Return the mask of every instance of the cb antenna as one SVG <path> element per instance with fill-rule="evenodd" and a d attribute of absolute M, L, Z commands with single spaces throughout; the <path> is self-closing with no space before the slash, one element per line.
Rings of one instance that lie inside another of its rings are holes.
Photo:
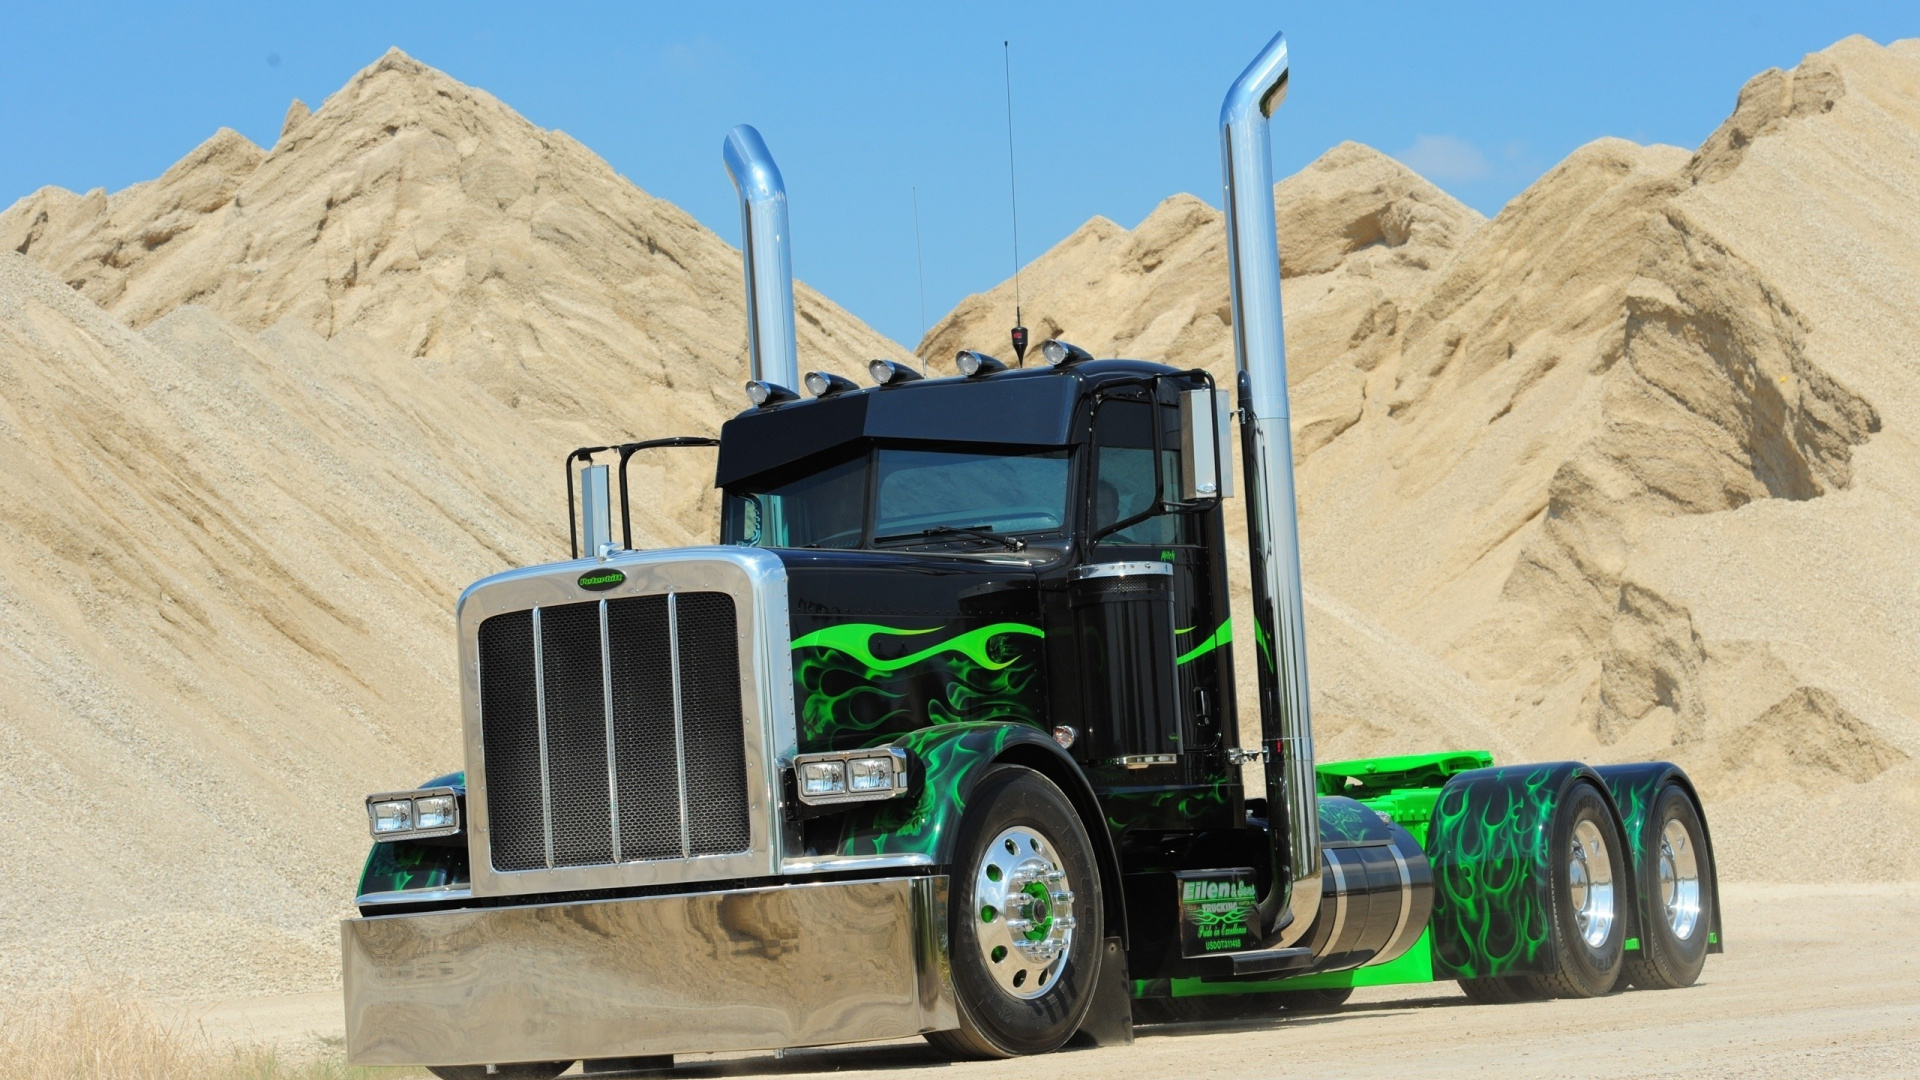
<path fill-rule="evenodd" d="M 912 188 L 914 223 L 916 242 L 916 259 L 919 281 L 920 323 L 922 332 L 920 342 L 924 343 L 927 331 L 924 279 L 924 261 L 919 218 L 916 187 Z M 924 356 L 919 357 L 922 376 L 926 375 L 926 362 Z"/>
<path fill-rule="evenodd" d="M 1009 148 L 1009 173 L 1012 226 L 1014 277 L 1016 300 L 1015 324 L 1011 332 L 1011 339 L 1017 360 L 1017 366 L 1024 367 L 1024 356 L 1028 343 L 1028 330 L 1022 323 L 1019 275 L 1021 266 L 1018 249 L 1017 187 L 1015 167 L 1010 68 L 1010 43 L 1003 39 L 1003 69 L 1005 76 L 1007 124 Z"/>

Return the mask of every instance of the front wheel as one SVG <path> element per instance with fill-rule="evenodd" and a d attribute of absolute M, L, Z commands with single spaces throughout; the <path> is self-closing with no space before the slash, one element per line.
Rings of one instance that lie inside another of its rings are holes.
<path fill-rule="evenodd" d="M 927 1034 L 928 1042 L 954 1057 L 997 1058 L 1053 1051 L 1075 1033 L 1092 1003 L 1103 937 L 1101 884 L 1088 835 L 1064 793 L 1042 774 L 1019 766 L 999 766 L 986 775 L 973 792 L 957 843 L 952 878 L 950 923 L 951 967 L 961 1025 L 959 1030 Z"/>

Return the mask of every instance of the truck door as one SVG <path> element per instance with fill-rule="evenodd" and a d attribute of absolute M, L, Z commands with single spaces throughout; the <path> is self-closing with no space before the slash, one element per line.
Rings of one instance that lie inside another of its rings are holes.
<path fill-rule="evenodd" d="M 1167 821 L 1147 828 L 1217 827 L 1230 822 L 1232 800 L 1222 792 L 1225 771 L 1221 721 L 1229 706 L 1222 683 L 1230 674 L 1222 644 L 1230 639 L 1224 591 L 1213 556 L 1219 511 L 1184 512 L 1167 508 L 1180 500 L 1179 415 L 1168 384 L 1162 394 L 1156 383 L 1100 396 L 1094 410 L 1088 472 L 1088 565 L 1083 572 L 1096 572 L 1104 564 L 1154 563 L 1166 568 L 1172 595 L 1170 648 L 1150 643 L 1150 627 L 1110 631 L 1142 642 L 1131 647 L 1135 666 L 1155 670 L 1107 671 L 1120 685 L 1108 689 L 1115 712 L 1134 716 L 1124 730 L 1107 733 L 1117 752 L 1103 757 L 1102 777 L 1164 807 Z M 1154 586 L 1147 574 L 1135 585 L 1144 599 Z M 1194 787 L 1205 787 L 1220 797 L 1194 797 Z M 1139 701 L 1142 696 L 1160 698 L 1165 705 Z M 1157 724 L 1151 713 L 1171 711 Z"/>

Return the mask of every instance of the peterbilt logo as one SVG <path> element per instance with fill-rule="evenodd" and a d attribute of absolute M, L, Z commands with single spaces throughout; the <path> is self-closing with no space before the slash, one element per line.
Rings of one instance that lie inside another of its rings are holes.
<path fill-rule="evenodd" d="M 586 572 L 577 579 L 577 583 L 580 588 L 591 591 L 604 591 L 620 585 L 626 580 L 624 573 L 616 569 L 606 569 Z"/>

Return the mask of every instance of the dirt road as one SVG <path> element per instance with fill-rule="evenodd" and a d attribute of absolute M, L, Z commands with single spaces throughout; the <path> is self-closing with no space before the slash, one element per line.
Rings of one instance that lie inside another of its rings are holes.
<path fill-rule="evenodd" d="M 1052 1080 L 1112 1080 L 1119 1077 L 1412 1077 L 1490 1079 L 1496 1077 L 1920 1077 L 1920 884 L 1852 887 L 1729 886 L 1724 897 L 1728 953 L 1711 958 L 1701 983 L 1686 991 L 1621 993 L 1599 1000 L 1474 1007 L 1451 984 L 1363 990 L 1339 1013 L 1264 1021 L 1141 1027 L 1133 1047 L 1067 1051 L 1045 1060 L 949 1064 L 919 1042 L 714 1059 L 682 1059 L 673 1077 L 858 1075 L 873 1080 L 938 1075 L 946 1080 L 1031 1077 L 1043 1071 Z M 304 1019 L 286 1003 L 233 1003 L 203 1012 L 212 1031 L 286 1036 L 339 1034 L 338 1002 L 322 996 L 303 996 Z"/>

